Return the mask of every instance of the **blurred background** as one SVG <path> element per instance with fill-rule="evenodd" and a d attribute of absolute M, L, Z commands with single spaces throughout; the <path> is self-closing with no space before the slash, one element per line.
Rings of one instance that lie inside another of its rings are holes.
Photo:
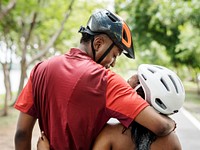
<path fill-rule="evenodd" d="M 0 0 L 0 148 L 5 150 L 14 149 L 13 138 L 16 126 L 16 122 L 19 112 L 13 109 L 13 104 L 26 83 L 27 79 L 32 68 L 38 62 L 48 58 L 68 52 L 71 47 L 77 47 L 79 44 L 80 35 L 78 31 L 81 25 L 86 26 L 89 17 L 96 9 L 106 8 L 120 15 L 128 24 L 132 32 L 136 56 L 136 60 L 128 60 L 123 56 L 119 58 L 115 67 L 113 70 L 121 75 L 126 79 L 136 72 L 138 65 L 145 63 L 162 65 L 171 69 L 176 72 L 183 82 L 186 90 L 186 99 L 183 107 L 198 120 L 200 120 L 200 28 L 200 0 L 106 0 L 61 0 L 57 1 L 53 0 Z"/>

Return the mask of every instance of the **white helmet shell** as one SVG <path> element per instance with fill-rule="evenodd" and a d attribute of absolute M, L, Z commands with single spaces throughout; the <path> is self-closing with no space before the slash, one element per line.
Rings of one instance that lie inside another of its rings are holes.
<path fill-rule="evenodd" d="M 141 85 L 144 91 L 145 97 L 145 101 L 146 99 L 149 103 L 151 105 L 158 111 L 163 114 L 170 115 L 168 114 L 173 114 L 179 111 L 179 110 L 183 105 L 185 98 L 185 91 L 182 83 L 178 76 L 172 71 L 162 66 L 146 64 L 143 64 L 138 67 L 138 77 Z"/>

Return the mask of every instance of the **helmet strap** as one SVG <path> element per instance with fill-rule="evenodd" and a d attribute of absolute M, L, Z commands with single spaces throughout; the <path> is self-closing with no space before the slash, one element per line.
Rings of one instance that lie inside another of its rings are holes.
<path fill-rule="evenodd" d="M 100 64 L 103 59 L 104 59 L 114 46 L 114 41 L 109 47 L 99 59 L 99 60 L 96 62 Z"/>
<path fill-rule="evenodd" d="M 93 59 L 95 62 L 96 57 L 96 53 L 93 45 L 94 39 L 94 35 L 91 41 L 91 46 L 93 55 Z"/>
<path fill-rule="evenodd" d="M 139 83 L 134 89 L 135 89 L 136 92 L 140 87 L 141 87 L 143 86 Z"/>

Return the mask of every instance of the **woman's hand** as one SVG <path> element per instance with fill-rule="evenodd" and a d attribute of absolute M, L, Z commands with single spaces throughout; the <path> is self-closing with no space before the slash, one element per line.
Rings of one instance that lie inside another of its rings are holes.
<path fill-rule="evenodd" d="M 134 75 L 127 80 L 129 81 L 127 81 L 133 89 L 139 84 L 139 82 L 138 75 L 136 74 Z"/>
<path fill-rule="evenodd" d="M 50 147 L 49 142 L 45 135 L 44 134 L 43 130 L 41 133 L 41 137 L 39 137 L 37 145 L 37 150 L 50 150 Z"/>

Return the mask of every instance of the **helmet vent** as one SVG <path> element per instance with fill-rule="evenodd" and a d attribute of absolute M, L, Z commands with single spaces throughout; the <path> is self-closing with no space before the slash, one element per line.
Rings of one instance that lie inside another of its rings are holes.
<path fill-rule="evenodd" d="M 178 80 L 180 86 L 181 84 L 181 89 L 182 91 L 180 92 L 184 92 L 184 88 L 179 78 Z"/>
<path fill-rule="evenodd" d="M 106 13 L 106 14 L 111 21 L 114 22 L 115 22 L 119 21 L 119 19 L 111 13 Z"/>
<path fill-rule="evenodd" d="M 168 92 L 169 91 L 170 91 L 165 81 L 161 78 L 161 80 L 160 80 Z"/>
<path fill-rule="evenodd" d="M 176 113 L 179 111 L 177 110 L 172 111 L 175 113 Z"/>
<path fill-rule="evenodd" d="M 163 70 L 163 68 L 159 66 L 154 66 L 157 68 Z"/>
<path fill-rule="evenodd" d="M 144 100 L 145 98 L 145 94 L 143 89 L 141 85 L 136 91 Z"/>
<path fill-rule="evenodd" d="M 126 31 L 123 31 L 123 39 L 126 41 L 128 41 L 128 37 L 127 36 Z M 124 28 L 123 30 L 125 30 Z"/>
<path fill-rule="evenodd" d="M 155 73 L 155 71 L 149 68 L 148 69 L 149 71 L 153 73 Z"/>
<path fill-rule="evenodd" d="M 141 75 L 144 80 L 148 80 L 146 78 L 142 73 Z"/>
<path fill-rule="evenodd" d="M 167 110 L 167 108 L 162 101 L 158 98 L 155 99 L 156 104 L 160 106 L 161 108 L 165 110 L 166 108 Z"/>
<path fill-rule="evenodd" d="M 171 75 L 168 75 L 173 84 L 175 88 L 177 93 L 179 93 L 178 90 L 178 88 L 174 80 Z"/>

